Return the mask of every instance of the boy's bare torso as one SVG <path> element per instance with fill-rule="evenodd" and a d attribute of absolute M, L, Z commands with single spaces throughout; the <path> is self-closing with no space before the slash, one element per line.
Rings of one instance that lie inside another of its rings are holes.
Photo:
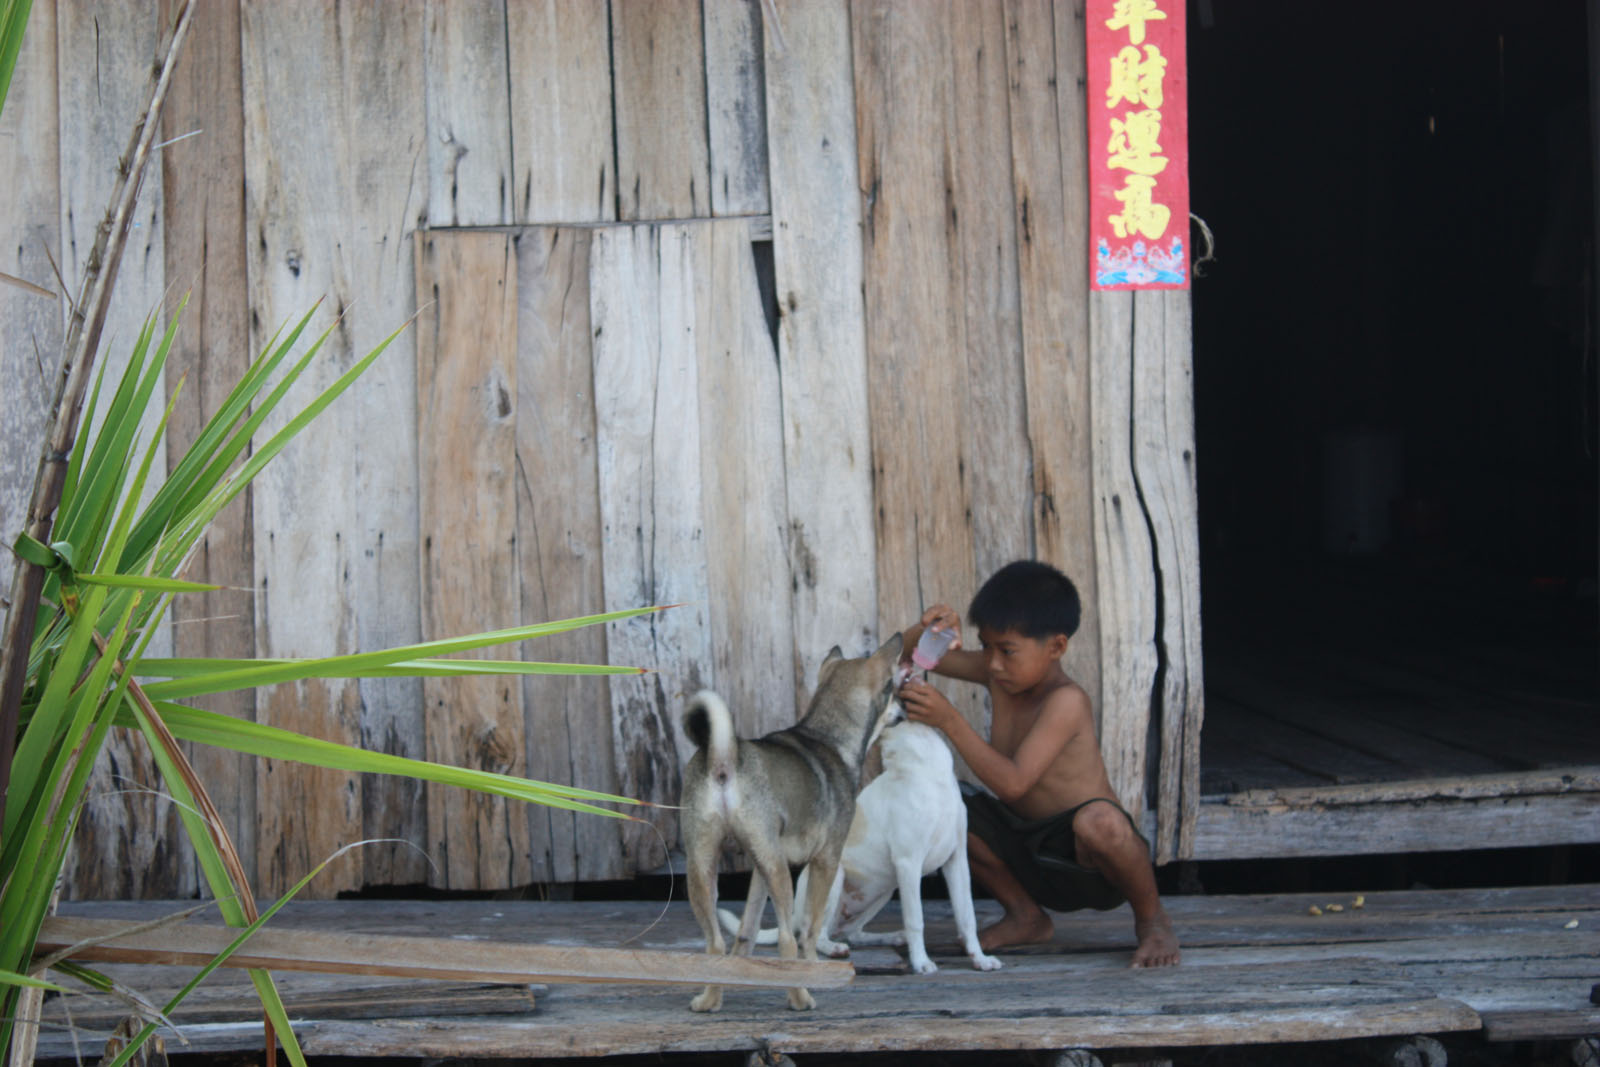
<path fill-rule="evenodd" d="M 1039 724 L 1047 709 L 1061 721 L 1051 723 L 1046 729 L 1063 729 L 1067 735 L 1065 743 L 1032 788 L 1009 805 L 1018 815 L 1030 819 L 1046 818 L 1096 798 L 1115 799 L 1099 748 L 1087 694 L 1063 672 L 1059 672 L 1027 692 L 1010 694 L 994 684 L 988 685 L 992 703 L 991 746 L 1008 757 L 1015 758 L 1023 742 Z"/>

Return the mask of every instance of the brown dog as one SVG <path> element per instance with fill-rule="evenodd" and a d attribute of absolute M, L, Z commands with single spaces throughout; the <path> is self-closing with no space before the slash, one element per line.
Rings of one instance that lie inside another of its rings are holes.
<path fill-rule="evenodd" d="M 897 633 L 869 657 L 846 660 L 835 646 L 819 668 L 817 689 L 803 718 L 795 726 L 752 740 L 737 738 L 726 704 L 715 694 L 705 690 L 693 697 L 681 717 L 685 732 L 697 749 L 684 772 L 680 820 L 686 855 L 688 894 L 711 954 L 727 951 L 716 913 L 716 879 L 719 848 L 728 835 L 735 838 L 755 865 L 735 948 L 738 955 L 750 953 L 769 892 L 777 912 L 780 957 L 816 960 L 816 937 L 826 929 L 825 906 L 854 812 L 862 762 L 878 720 L 894 699 L 894 677 L 903 642 Z M 799 923 L 792 921 L 794 903 L 790 866 L 813 867 Z M 710 984 L 690 1002 L 694 1011 L 716 1011 L 721 1007 L 722 987 Z M 801 986 L 789 990 L 789 1006 L 800 1011 L 816 1006 L 813 997 Z"/>

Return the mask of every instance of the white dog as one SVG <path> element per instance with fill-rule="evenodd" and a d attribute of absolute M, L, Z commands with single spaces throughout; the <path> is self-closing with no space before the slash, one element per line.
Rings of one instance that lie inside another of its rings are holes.
<path fill-rule="evenodd" d="M 954 772 L 953 758 L 942 734 L 931 726 L 905 721 L 897 702 L 890 713 L 895 722 L 882 731 L 883 772 L 860 793 L 826 912 L 829 927 L 817 941 L 818 950 L 833 956 L 847 955 L 850 944 L 905 944 L 913 971 L 928 975 L 938 969 L 925 950 L 921 879 L 939 869 L 943 873 L 962 945 L 977 970 L 1001 969 L 1002 961 L 981 951 L 978 941 L 967 854 L 967 816 Z M 882 934 L 862 933 L 862 929 L 899 888 L 904 931 Z M 726 910 L 718 912 L 725 930 L 737 930 L 738 918 Z M 809 872 L 808 866 L 796 887 L 796 899 L 804 899 Z M 776 941 L 776 929 L 761 930 L 760 943 Z"/>

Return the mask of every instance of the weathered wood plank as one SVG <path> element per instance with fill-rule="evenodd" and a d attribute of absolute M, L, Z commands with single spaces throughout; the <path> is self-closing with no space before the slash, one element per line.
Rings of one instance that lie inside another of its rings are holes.
<path fill-rule="evenodd" d="M 1083 603 L 1082 622 L 1063 662 L 1068 672 L 1089 694 L 1102 727 L 1110 705 L 1101 680 L 1102 661 L 1115 658 L 1102 650 L 1100 591 L 1097 587 L 1096 472 L 1093 464 L 1087 259 L 1088 219 L 1082 4 L 1016 0 L 1005 5 L 1011 90 L 1010 113 L 1028 438 L 1032 465 L 1033 542 L 1037 556 L 1060 567 L 1077 583 Z"/>
<path fill-rule="evenodd" d="M 222 964 L 231 968 L 265 968 L 362 975 L 383 975 L 464 981 L 524 983 L 551 980 L 570 982 L 695 984 L 714 981 L 732 986 L 784 986 L 800 982 L 825 990 L 847 986 L 854 976 L 849 963 L 829 960 L 813 961 L 712 954 L 525 944 L 511 945 L 482 940 L 262 929 Z M 45 920 L 36 944 L 42 953 L 72 948 L 72 959 L 169 964 L 204 964 L 226 949 L 239 932 L 228 927 L 191 925 L 140 931 L 132 924 L 110 920 L 56 917 Z"/>
<path fill-rule="evenodd" d="M 599 613 L 604 603 L 589 287 L 592 231 L 587 229 L 539 228 L 525 231 L 517 238 L 518 344 L 516 419 L 518 561 L 523 619 L 531 622 Z M 605 679 L 531 675 L 522 685 L 527 731 L 527 768 L 531 778 L 617 793 L 609 686 Z M 528 813 L 533 842 L 532 875 L 535 881 L 571 881 L 626 878 L 617 821 L 572 812 L 536 808 Z M 590 627 L 541 640 L 527 650 L 530 658 L 586 663 L 608 662 L 604 627 Z"/>
<path fill-rule="evenodd" d="M 994 4 L 955 3 L 949 7 L 952 78 L 961 90 L 953 95 L 956 258 L 965 364 L 963 431 L 970 496 L 975 578 L 980 581 L 1009 561 L 1035 556 L 1030 504 L 1031 470 L 1018 266 L 1018 246 L 1014 183 L 1011 170 L 1010 83 L 1006 52 L 1005 10 Z"/>
<path fill-rule="evenodd" d="M 1394 803 L 1441 799 L 1484 799 L 1515 796 L 1529 796 L 1600 792 L 1600 771 L 1593 767 L 1574 766 L 1568 768 L 1512 774 L 1490 774 L 1379 782 L 1368 785 L 1257 789 L 1227 797 L 1227 803 L 1246 806 L 1267 805 L 1306 807 L 1372 803 Z"/>
<path fill-rule="evenodd" d="M 69 3 L 57 5 L 61 270 L 75 294 L 118 177 L 119 159 L 147 97 L 144 90 L 164 27 L 154 6 L 105 7 Z M 86 790 L 87 798 L 64 874 L 65 893 L 90 896 L 182 894 L 193 890 L 195 871 L 184 855 L 186 843 L 175 806 L 165 800 L 160 774 L 141 737 L 118 728 L 109 735 Z M 144 319 L 161 308 L 165 288 L 163 194 L 160 167 L 147 167 L 99 346 L 96 368 L 112 383 L 122 374 Z M 153 404 L 141 425 L 140 454 L 149 446 L 162 412 Z M 158 656 L 171 654 L 170 624 L 165 624 L 147 654 Z M 100 420 L 85 413 L 79 434 L 97 432 Z M 165 475 L 165 444 L 159 446 L 153 477 Z M 84 56 L 95 56 L 91 76 L 85 76 Z"/>
<path fill-rule="evenodd" d="M 566 0 L 512 0 L 504 6 L 508 44 L 511 136 L 514 171 L 514 220 L 520 222 L 590 222 L 617 218 L 611 79 L 611 46 L 607 5 L 599 3 L 571 3 Z"/>
<path fill-rule="evenodd" d="M 694 281 L 698 347 L 698 389 L 707 586 L 714 598 L 709 611 L 713 677 L 743 733 L 753 737 L 792 725 L 797 719 L 791 696 L 796 690 L 793 616 L 787 546 L 788 519 L 783 479 L 782 401 L 777 357 L 763 311 L 748 226 L 734 220 L 709 226 L 706 240 L 700 242 Z"/>
<path fill-rule="evenodd" d="M 1145 512 L 1133 470 L 1130 439 L 1134 354 L 1141 339 L 1135 328 L 1132 293 L 1093 293 L 1089 302 L 1094 476 L 1095 549 L 1103 663 L 1100 744 L 1110 779 L 1125 807 L 1137 817 L 1145 808 L 1144 777 L 1150 709 L 1157 669 L 1155 563 Z"/>
<path fill-rule="evenodd" d="M 765 102 L 763 90 L 761 0 L 704 0 L 703 7 L 708 140 L 711 178 L 710 201 L 712 215 L 765 214 L 771 210 L 768 192 Z"/>
<path fill-rule="evenodd" d="M 1187 291 L 1141 293 L 1136 302 L 1141 333 L 1148 331 L 1152 343 L 1136 348 L 1133 393 L 1133 463 L 1149 521 L 1159 589 L 1162 674 L 1160 693 L 1160 760 L 1157 781 L 1157 863 L 1188 856 L 1199 799 L 1200 741 L 1204 710 L 1198 528 L 1190 300 Z"/>
<path fill-rule="evenodd" d="M 611 0 L 611 21 L 617 162 L 620 187 L 619 218 L 627 220 L 702 218 L 710 213 L 710 164 L 706 112 L 705 56 L 699 0 Z"/>
<path fill-rule="evenodd" d="M 1195 859 L 1347 855 L 1459 850 L 1466 842 L 1479 849 L 1587 843 L 1600 839 L 1600 794 L 1586 792 L 1546 796 L 1478 798 L 1405 803 L 1354 804 L 1327 809 L 1285 808 L 1281 805 L 1201 804 L 1196 829 Z"/>
<path fill-rule="evenodd" d="M 9 176 L 7 195 L 0 197 L 0 271 L 55 293 L 59 289 L 50 260 L 61 260 L 59 121 L 57 111 L 57 53 L 55 4 L 37 4 L 32 11 L 0 120 L 0 172 Z M 0 530 L 8 544 L 25 527 L 33 480 L 47 440 L 49 406 L 55 390 L 63 340 L 63 311 L 59 301 L 0 282 L 0 380 L 8 384 L 0 393 Z M 0 552 L 0 589 L 10 590 L 14 564 L 11 552 Z"/>
<path fill-rule="evenodd" d="M 859 651 L 872 647 L 877 631 L 876 569 L 868 536 L 873 520 L 864 307 L 860 191 L 858 187 L 855 114 L 850 94 L 839 91 L 852 77 L 850 15 L 845 0 L 775 0 L 785 43 L 780 50 L 767 26 L 764 61 L 779 324 L 779 364 L 783 403 L 784 469 L 789 521 L 789 567 L 793 582 L 796 707 L 804 705 L 806 689 L 831 645 Z"/>
<path fill-rule="evenodd" d="M 642 225 L 596 230 L 591 251 L 590 288 L 605 599 L 607 611 L 662 603 L 679 607 L 608 625 L 608 650 L 613 661 L 654 669 L 655 674 L 612 678 L 612 722 L 619 786 L 628 796 L 675 805 L 681 764 L 689 749 L 677 722 L 684 699 L 702 686 L 713 685 L 708 589 L 700 478 L 701 450 L 693 278 L 697 243 L 708 232 L 705 226 Z M 651 870 L 663 863 L 676 833 L 676 818 L 659 811 L 650 823 L 630 823 L 623 830 L 624 853 L 633 870 Z"/>
<path fill-rule="evenodd" d="M 857 3 L 852 6 L 860 181 L 866 197 L 863 215 L 869 410 L 872 448 L 879 628 L 884 635 L 917 619 L 925 608 L 940 601 L 964 607 L 976 586 L 963 400 L 968 384 L 966 368 L 949 354 L 967 351 L 962 294 L 951 269 L 959 246 L 959 219 L 950 202 L 954 192 L 954 109 L 951 84 L 924 72 L 951 66 L 950 29 L 943 6 Z M 964 686 L 948 691 L 953 701 L 979 730 L 986 728 L 980 690 Z"/>
<path fill-rule="evenodd" d="M 511 236 L 491 231 L 425 231 L 416 236 L 417 291 L 425 298 L 418 317 L 417 374 L 423 639 L 428 640 L 516 625 L 521 607 L 517 573 L 516 518 L 517 274 Z M 428 848 L 437 865 L 432 884 L 451 889 L 508 888 L 530 880 L 528 812 L 525 804 L 453 787 L 428 787 Z M 426 678 L 423 685 L 429 760 L 523 777 L 527 773 L 521 684 L 518 677 Z M 506 649 L 487 649 L 467 658 L 505 658 Z"/>
<path fill-rule="evenodd" d="M 241 29 L 246 125 L 246 203 L 253 349 L 285 321 L 327 298 L 317 325 L 338 324 L 304 390 L 326 386 L 339 370 L 402 325 L 415 307 L 413 260 L 407 234 L 426 209 L 421 7 L 273 2 L 243 4 Z M 354 390 L 262 473 L 252 498 L 257 564 L 257 652 L 267 656 L 313 655 L 408 643 L 419 639 L 414 337 L 407 332 L 395 341 Z M 341 773 L 265 761 L 258 774 L 260 888 L 279 891 L 339 846 L 361 838 L 417 839 L 426 821 L 418 784 L 388 775 L 364 781 Z M 258 695 L 258 718 L 275 725 L 419 758 L 423 753 L 420 682 L 398 679 L 282 686 Z M 412 847 L 376 846 L 319 879 L 312 891 L 328 893 L 365 882 L 405 883 L 425 881 L 425 860 Z"/>
<path fill-rule="evenodd" d="M 426 87 L 428 174 L 427 220 L 431 227 L 496 225 L 512 222 L 513 174 L 508 72 L 507 5 L 504 0 L 428 0 L 425 5 L 424 64 Z"/>
<path fill-rule="evenodd" d="M 169 316 L 186 293 L 189 299 L 168 362 L 169 389 L 184 381 L 169 424 L 169 452 L 181 456 L 251 364 L 245 242 L 243 115 L 238 4 L 204 0 L 197 6 L 164 106 L 162 163 L 166 270 L 173 283 L 166 298 Z M 217 591 L 175 598 L 172 608 L 175 655 L 244 658 L 254 654 L 253 535 L 248 488 L 243 497 L 218 516 L 198 545 L 187 577 L 224 586 Z M 212 746 L 190 745 L 189 758 L 201 780 L 212 786 L 212 798 L 253 881 L 256 855 L 255 759 Z M 243 691 L 207 697 L 205 708 L 247 720 L 254 719 L 255 692 Z M 163 0 L 163 20 L 170 19 L 176 0 Z"/>

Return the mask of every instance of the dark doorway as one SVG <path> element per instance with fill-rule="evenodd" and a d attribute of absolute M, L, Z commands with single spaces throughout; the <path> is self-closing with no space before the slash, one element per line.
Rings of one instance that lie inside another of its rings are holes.
<path fill-rule="evenodd" d="M 1192 207 L 1216 235 L 1216 262 L 1202 267 L 1193 284 L 1196 404 L 1207 694 L 1201 792 L 1515 771 L 1600 762 L 1596 615 L 1597 513 L 1594 237 L 1585 5 L 1574 0 L 1352 4 L 1330 0 L 1191 0 L 1189 40 Z"/>

